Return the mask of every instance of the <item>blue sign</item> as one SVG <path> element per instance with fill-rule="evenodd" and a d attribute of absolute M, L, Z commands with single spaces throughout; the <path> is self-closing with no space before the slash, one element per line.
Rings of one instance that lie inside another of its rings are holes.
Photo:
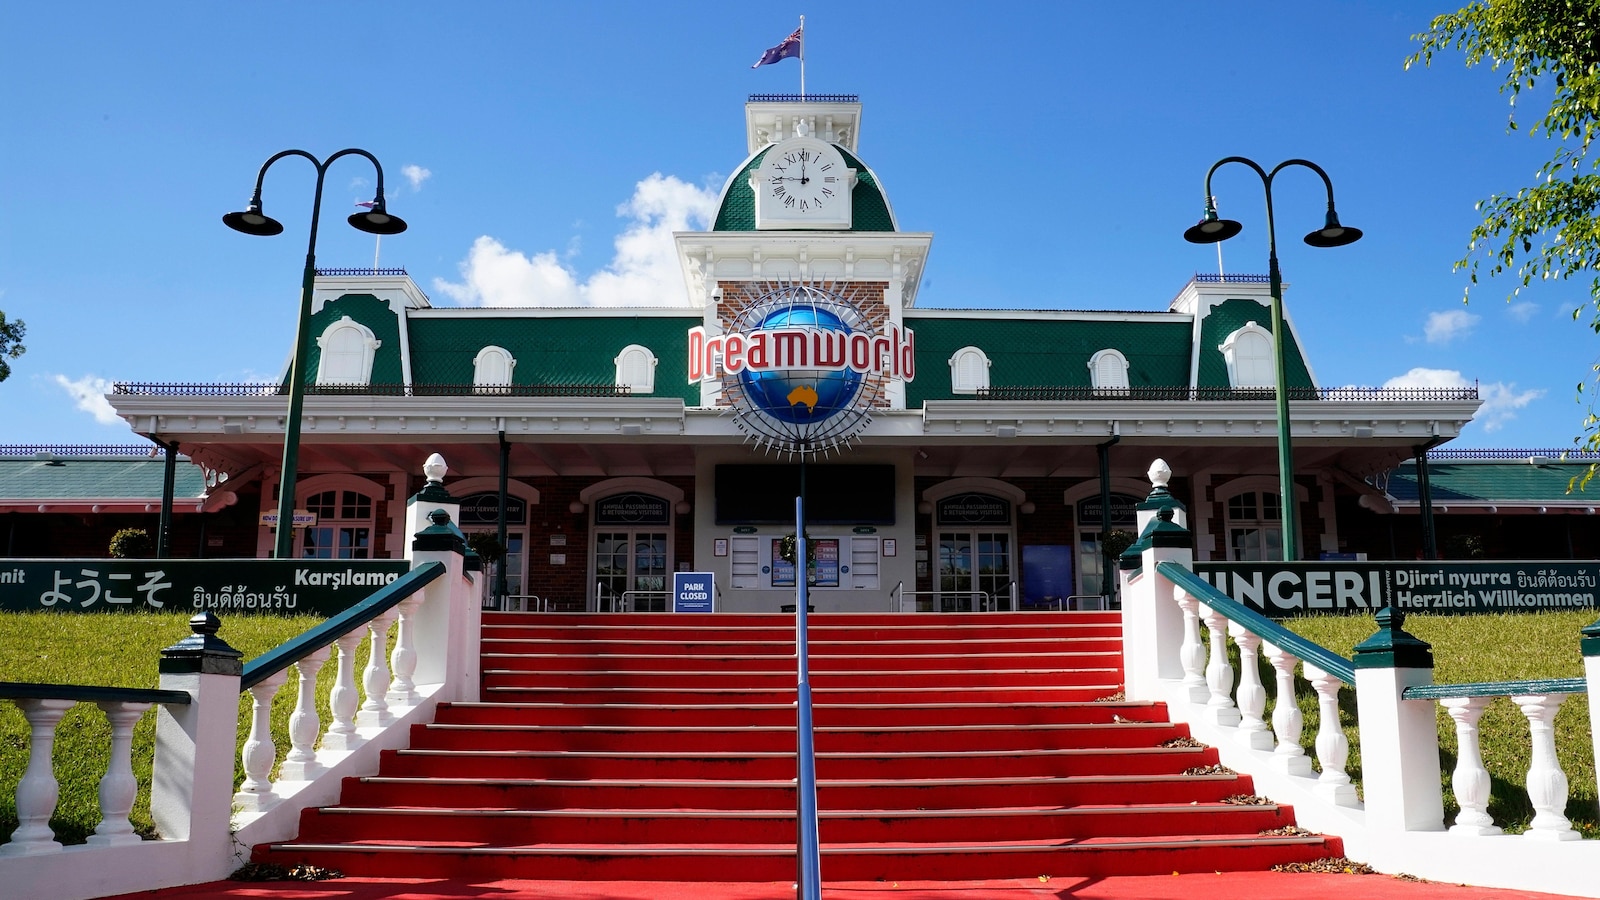
<path fill-rule="evenodd" d="M 714 599 L 715 595 L 714 572 L 674 572 L 673 577 L 673 611 L 680 613 L 705 613 L 714 612 Z"/>

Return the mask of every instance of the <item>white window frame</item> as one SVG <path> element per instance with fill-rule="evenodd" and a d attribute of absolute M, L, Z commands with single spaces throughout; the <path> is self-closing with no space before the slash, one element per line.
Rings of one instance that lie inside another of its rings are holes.
<path fill-rule="evenodd" d="M 975 394 L 990 387 L 989 370 L 993 363 L 982 350 L 975 346 L 967 346 L 956 351 L 948 361 L 951 372 L 951 391 L 955 394 Z M 974 361 L 982 364 L 976 366 Z"/>
<path fill-rule="evenodd" d="M 1128 375 L 1129 364 L 1125 356 L 1119 350 L 1108 348 L 1096 353 L 1088 362 L 1092 386 L 1096 389 L 1126 389 L 1130 387 Z M 1102 365 L 1109 362 L 1115 366 L 1108 371 Z M 1111 379 L 1103 379 L 1104 375 L 1111 375 Z"/>
<path fill-rule="evenodd" d="M 475 393 L 509 393 L 512 377 L 517 361 L 507 349 L 494 345 L 490 345 L 482 348 L 474 358 L 474 371 L 473 384 Z M 503 371 L 495 371 L 498 365 Z"/>
<path fill-rule="evenodd" d="M 376 350 L 381 344 L 371 329 L 347 315 L 330 325 L 315 341 L 320 349 L 316 385 L 368 385 L 370 381 Z M 353 332 L 356 336 L 356 345 L 348 350 L 330 350 L 330 346 L 342 341 L 345 332 Z M 330 366 L 330 360 L 336 363 Z"/>
<path fill-rule="evenodd" d="M 658 359 L 649 348 L 639 344 L 631 344 L 621 350 L 615 360 L 615 385 L 628 387 L 633 394 L 652 394 L 654 390 L 654 382 Z"/>
<path fill-rule="evenodd" d="M 1229 335 L 1219 347 L 1224 356 L 1231 386 L 1235 388 L 1271 388 L 1275 386 L 1275 347 L 1273 334 L 1255 322 L 1249 322 Z M 1267 377 L 1263 380 L 1244 381 L 1242 377 L 1240 351 L 1259 340 L 1265 344 L 1265 356 L 1263 360 Z"/>

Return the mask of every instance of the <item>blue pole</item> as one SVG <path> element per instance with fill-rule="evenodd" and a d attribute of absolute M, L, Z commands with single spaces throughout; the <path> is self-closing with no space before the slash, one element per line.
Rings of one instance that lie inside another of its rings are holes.
<path fill-rule="evenodd" d="M 801 900 L 820 900 L 820 855 L 812 715 L 812 701 L 809 676 L 807 631 L 808 623 L 808 552 L 805 528 L 803 497 L 796 497 L 796 646 L 798 681 L 797 685 L 798 839 L 798 894 Z"/>

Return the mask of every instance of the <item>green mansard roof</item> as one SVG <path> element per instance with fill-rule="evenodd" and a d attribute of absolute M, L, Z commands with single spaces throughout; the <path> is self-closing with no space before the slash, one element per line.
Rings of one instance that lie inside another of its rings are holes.
<path fill-rule="evenodd" d="M 896 228 L 883 192 L 874 175 L 859 159 L 839 145 L 834 145 L 849 166 L 858 172 L 858 181 L 852 193 L 853 221 L 851 232 L 894 232 Z M 773 148 L 769 147 L 755 153 L 746 164 L 730 181 L 721 200 L 713 231 L 755 231 L 755 196 L 749 182 L 749 173 L 759 167 L 765 155 Z"/>

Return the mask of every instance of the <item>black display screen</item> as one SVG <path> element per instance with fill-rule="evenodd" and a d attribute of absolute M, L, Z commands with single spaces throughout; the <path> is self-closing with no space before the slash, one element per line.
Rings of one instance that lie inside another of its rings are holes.
<path fill-rule="evenodd" d="M 890 464 L 811 464 L 806 466 L 806 518 L 810 525 L 895 525 L 895 467 Z M 716 525 L 793 524 L 795 516 L 794 502 L 800 491 L 800 466 L 796 464 L 756 465 L 752 464 L 727 464 L 715 466 Z"/>

